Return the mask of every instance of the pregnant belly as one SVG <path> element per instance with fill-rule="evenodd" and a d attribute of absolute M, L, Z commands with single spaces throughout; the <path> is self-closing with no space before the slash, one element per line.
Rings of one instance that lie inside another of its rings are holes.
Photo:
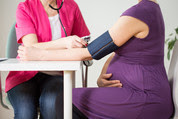
<path fill-rule="evenodd" d="M 112 73 L 112 77 L 108 80 L 120 80 L 123 85 L 123 88 L 124 86 L 143 90 L 143 73 L 141 69 L 140 65 L 126 64 L 127 63 L 117 62 L 111 62 L 109 66 L 108 65 L 107 73 Z"/>
<path fill-rule="evenodd" d="M 170 89 L 166 73 L 164 69 L 165 68 L 161 66 L 163 65 L 152 65 L 154 66 L 148 65 L 150 66 L 145 65 L 133 64 L 129 64 L 117 61 L 118 62 L 111 61 L 110 65 L 108 66 L 107 73 L 112 73 L 112 77 L 108 80 L 120 80 L 123 85 L 123 87 L 127 87 L 144 91 L 148 91 L 156 93 L 159 93 L 160 91 L 161 90 L 165 92 L 169 91 Z"/>

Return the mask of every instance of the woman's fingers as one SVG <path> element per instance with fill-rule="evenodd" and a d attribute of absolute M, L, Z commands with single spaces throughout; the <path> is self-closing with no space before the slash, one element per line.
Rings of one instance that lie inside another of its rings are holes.
<path fill-rule="evenodd" d="M 119 80 L 110 80 L 102 79 L 104 86 L 106 87 L 116 84 L 116 85 L 120 85 L 121 84 Z"/>
<path fill-rule="evenodd" d="M 70 39 L 68 39 L 66 47 L 70 49 L 71 48 L 82 48 L 87 46 L 87 42 L 83 41 L 85 40 L 75 35 L 73 36 L 69 36 L 68 38 Z"/>
<path fill-rule="evenodd" d="M 19 46 L 17 51 L 18 55 L 20 58 L 21 59 L 23 59 L 25 55 L 25 47 L 23 46 Z"/>
<path fill-rule="evenodd" d="M 84 45 L 80 42 L 79 42 L 76 40 L 74 44 L 75 44 L 74 48 L 82 48 L 83 46 Z"/>
<path fill-rule="evenodd" d="M 24 51 L 19 49 L 17 52 L 19 54 L 24 54 Z"/>
<path fill-rule="evenodd" d="M 87 44 L 84 40 L 80 38 L 81 39 L 76 39 L 75 44 L 76 46 L 80 48 L 88 46 L 87 45 Z"/>
<path fill-rule="evenodd" d="M 41 53 L 42 55 L 43 50 L 33 47 L 29 47 L 19 46 L 18 49 L 17 53 L 18 53 L 19 58 L 20 56 L 20 60 L 26 60 L 24 61 L 31 60 L 41 60 L 42 58 Z"/>
<path fill-rule="evenodd" d="M 112 77 L 112 73 L 108 74 L 102 74 L 98 80 L 97 83 L 99 87 L 122 87 L 122 83 L 118 80 L 107 80 Z"/>
<path fill-rule="evenodd" d="M 77 36 L 74 36 L 75 40 L 76 46 L 82 47 L 87 45 L 87 42 L 83 41 L 85 40 Z"/>
<path fill-rule="evenodd" d="M 112 77 L 112 73 L 108 73 L 110 74 L 103 74 L 101 77 L 104 79 L 108 79 Z"/>
<path fill-rule="evenodd" d="M 26 60 L 26 57 L 24 51 L 20 50 L 17 51 L 19 58 L 20 56 L 20 60 L 24 60 L 22 61 Z"/>
<path fill-rule="evenodd" d="M 80 43 L 84 46 L 87 46 L 87 42 L 83 39 L 81 38 L 79 39 L 78 39 Z"/>
<path fill-rule="evenodd" d="M 17 55 L 21 58 L 19 59 L 23 61 L 27 59 L 26 58 L 23 54 L 19 54 Z"/>
<path fill-rule="evenodd" d="M 106 87 L 117 87 L 122 88 L 122 84 L 120 83 L 116 83 L 114 84 L 109 85 Z"/>
<path fill-rule="evenodd" d="M 18 56 L 21 58 L 19 59 L 25 61 L 28 60 L 27 55 L 27 48 L 21 45 L 18 47 L 18 52 L 17 50 Z"/>
<path fill-rule="evenodd" d="M 24 46 L 20 45 L 18 48 L 18 49 L 23 51 L 25 48 Z"/>

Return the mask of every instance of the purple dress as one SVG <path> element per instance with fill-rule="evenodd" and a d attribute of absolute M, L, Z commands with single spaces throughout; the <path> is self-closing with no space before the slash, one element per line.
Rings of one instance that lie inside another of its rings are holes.
<path fill-rule="evenodd" d="M 159 5 L 153 2 L 146 0 L 142 0 L 141 2 L 124 12 L 121 16 L 130 16 L 140 20 L 147 24 L 149 28 L 149 33 L 146 37 L 142 39 L 133 37 L 126 43 L 115 52 L 116 54 L 110 63 L 108 68 L 107 73 L 112 73 L 113 75 L 110 80 L 120 80 L 124 86 L 121 88 L 83 88 L 73 89 L 73 104 L 79 109 L 90 119 L 169 119 L 173 112 L 173 104 L 171 96 L 171 90 L 169 85 L 168 80 L 164 66 L 164 46 L 165 34 L 164 23 L 161 11 Z"/>

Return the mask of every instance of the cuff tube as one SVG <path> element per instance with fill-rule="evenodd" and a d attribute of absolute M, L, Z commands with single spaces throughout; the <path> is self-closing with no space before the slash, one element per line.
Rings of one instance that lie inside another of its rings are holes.
<path fill-rule="evenodd" d="M 115 44 L 112 39 L 108 31 L 106 32 L 93 41 L 88 45 L 88 50 L 92 56 L 92 58 L 98 60 L 109 54 L 114 51 L 118 49 L 119 47 L 116 45 Z"/>

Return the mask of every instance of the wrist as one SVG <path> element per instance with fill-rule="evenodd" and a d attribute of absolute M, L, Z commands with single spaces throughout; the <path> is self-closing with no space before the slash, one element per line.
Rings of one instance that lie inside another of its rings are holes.
<path fill-rule="evenodd" d="M 41 50 L 39 54 L 39 60 L 44 61 L 48 59 L 45 57 L 48 52 L 48 50 Z"/>
<path fill-rule="evenodd" d="M 64 38 L 64 43 L 63 41 L 64 45 L 64 48 L 67 49 L 68 49 L 69 41 L 70 36 Z"/>

